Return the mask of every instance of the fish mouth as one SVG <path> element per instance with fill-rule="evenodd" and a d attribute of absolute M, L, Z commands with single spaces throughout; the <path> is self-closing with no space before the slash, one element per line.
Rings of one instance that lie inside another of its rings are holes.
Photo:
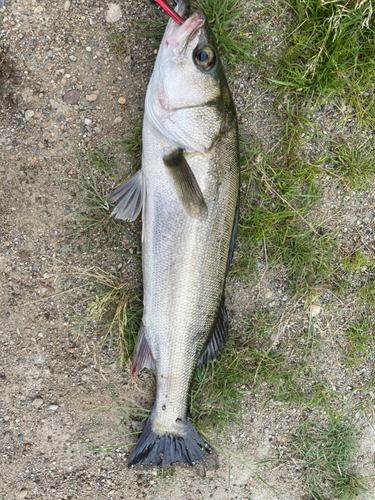
<path fill-rule="evenodd" d="M 200 29 L 204 26 L 206 19 L 204 15 L 201 11 L 196 11 L 180 26 L 171 19 L 168 28 L 168 33 L 165 38 L 165 49 L 171 48 L 177 56 L 178 55 L 182 54 L 184 50 L 192 39 Z M 176 10 L 180 16 L 181 14 L 180 9 L 181 5 L 179 5 Z M 183 1 L 182 5 L 186 10 L 189 6 L 189 4 L 186 8 Z"/>

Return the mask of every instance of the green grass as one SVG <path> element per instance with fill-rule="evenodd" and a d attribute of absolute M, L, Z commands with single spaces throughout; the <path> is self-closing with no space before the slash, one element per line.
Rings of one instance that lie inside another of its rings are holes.
<path fill-rule="evenodd" d="M 69 246 L 82 236 L 86 236 L 86 248 L 89 249 L 92 238 L 104 233 L 109 241 L 114 241 L 118 244 L 122 235 L 126 234 L 126 226 L 119 221 L 110 216 L 115 205 L 109 203 L 108 198 L 108 187 L 105 186 L 103 178 L 100 178 L 97 172 L 103 172 L 107 173 L 114 165 L 111 159 L 113 157 L 99 153 L 89 153 L 84 155 L 88 162 L 88 171 L 85 170 L 81 153 L 76 149 L 79 165 L 81 175 L 81 179 L 65 179 L 82 186 L 86 195 L 85 206 L 80 212 L 75 214 L 71 221 L 65 225 L 69 232 Z"/>
<path fill-rule="evenodd" d="M 88 282 L 90 291 L 87 300 L 87 308 L 85 316 L 75 320 L 82 332 L 93 331 L 100 338 L 95 348 L 99 350 L 105 347 L 110 347 L 118 352 L 121 365 L 126 365 L 131 368 L 133 354 L 142 316 L 143 307 L 139 289 L 131 288 L 127 282 L 120 276 L 111 274 L 99 268 L 95 267 L 83 272 L 81 277 Z"/>
<path fill-rule="evenodd" d="M 375 55 L 374 37 L 375 23 L 370 0 L 359 2 L 348 0 L 342 2 L 334 1 L 322 2 L 318 0 L 287 0 L 293 12 L 292 20 L 285 38 L 281 57 L 276 57 L 272 60 L 274 69 L 268 78 L 282 91 L 294 92 L 306 98 L 314 96 L 315 102 L 321 102 L 336 95 L 338 107 L 342 98 L 351 109 L 349 114 L 358 116 L 361 120 L 372 122 L 374 118 L 374 106 L 373 83 L 375 75 L 374 59 Z"/>
<path fill-rule="evenodd" d="M 205 15 L 215 36 L 218 49 L 222 57 L 230 70 L 240 65 L 245 65 L 255 61 L 256 58 L 254 53 L 258 39 L 260 35 L 260 29 L 255 26 L 252 22 L 252 17 L 250 13 L 250 7 L 244 7 L 243 3 L 238 0 L 223 0 L 219 2 L 216 0 L 195 0 L 192 7 L 201 9 Z M 231 70 L 228 75 L 230 76 Z"/>
<path fill-rule="evenodd" d="M 326 158 L 327 162 L 327 172 L 330 173 L 341 181 L 343 186 L 347 190 L 364 188 L 369 180 L 374 180 L 375 170 L 375 151 L 373 145 L 372 139 L 366 138 L 359 136 L 354 143 L 350 142 L 342 141 L 338 143 L 332 143 L 330 150 L 327 154 Z"/>
<path fill-rule="evenodd" d="M 353 460 L 359 449 L 359 440 L 358 429 L 352 422 L 344 421 L 332 417 L 325 426 L 311 420 L 306 420 L 297 428 L 291 441 L 292 453 L 295 462 L 304 469 L 306 481 L 305 485 L 310 499 L 319 500 L 329 499 L 345 500 L 367 498 L 367 480 L 356 475 L 353 471 Z"/>
<path fill-rule="evenodd" d="M 332 261 L 337 246 L 333 233 L 324 227 L 324 221 L 310 222 L 310 215 L 321 199 L 320 187 L 316 179 L 320 160 L 308 164 L 298 156 L 285 155 L 283 149 L 265 152 L 260 144 L 252 144 L 243 138 L 243 170 L 248 183 L 247 196 L 243 198 L 238 235 L 236 261 L 232 272 L 242 279 L 248 279 L 255 270 L 258 258 L 263 257 L 269 265 L 284 265 L 289 273 L 290 281 L 295 294 L 302 295 L 325 287 L 332 270 Z"/>

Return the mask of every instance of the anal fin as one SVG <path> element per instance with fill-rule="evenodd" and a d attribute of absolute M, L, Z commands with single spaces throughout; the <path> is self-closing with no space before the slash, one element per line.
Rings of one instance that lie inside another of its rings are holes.
<path fill-rule="evenodd" d="M 133 366 L 132 369 L 132 375 L 136 375 L 144 368 L 152 369 L 155 370 L 156 366 L 154 357 L 153 356 L 145 334 L 145 328 L 142 322 L 137 340 L 136 349 L 135 349 Z"/>

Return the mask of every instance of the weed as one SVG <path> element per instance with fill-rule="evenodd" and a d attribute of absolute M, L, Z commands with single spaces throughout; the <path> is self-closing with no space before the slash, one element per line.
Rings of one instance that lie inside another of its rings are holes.
<path fill-rule="evenodd" d="M 336 498 L 340 500 L 359 498 L 363 498 L 367 491 L 367 482 L 365 478 L 358 477 L 351 471 L 352 461 L 359 448 L 358 430 L 352 422 L 343 422 L 339 419 L 332 417 L 326 426 L 320 425 L 312 420 L 306 420 L 297 428 L 290 444 L 294 450 L 293 454 L 297 460 L 306 471 L 306 486 L 310 499 L 327 499 Z"/>
<path fill-rule="evenodd" d="M 373 82 L 375 74 L 374 58 L 375 50 L 373 42 L 375 23 L 370 0 L 360 2 L 331 0 L 324 2 L 317 0 L 289 0 L 295 15 L 289 31 L 281 58 L 273 63 L 277 77 L 272 81 L 282 90 L 294 91 L 300 95 L 309 97 L 313 95 L 318 99 L 326 100 L 331 95 L 338 95 L 355 108 L 356 115 L 365 120 L 373 118 Z"/>
<path fill-rule="evenodd" d="M 296 294 L 314 293 L 320 287 L 324 286 L 331 273 L 334 251 L 337 246 L 333 234 L 323 228 L 323 223 L 310 223 L 308 217 L 320 198 L 320 189 L 315 179 L 320 161 L 308 164 L 296 156 L 284 155 L 283 151 L 275 151 L 271 154 L 264 152 L 257 144 L 252 152 L 248 143 L 244 158 L 245 172 L 249 172 L 248 193 L 242 205 L 238 236 L 238 244 L 240 257 L 233 272 L 243 279 L 247 277 L 248 271 L 254 271 L 255 256 L 263 252 L 266 259 L 272 265 L 284 265 L 289 272 L 291 284 Z"/>
<path fill-rule="evenodd" d="M 90 295 L 88 301 L 87 313 L 84 318 L 78 321 L 79 326 L 85 331 L 88 329 L 94 329 L 97 334 L 102 336 L 95 349 L 102 348 L 105 345 L 113 345 L 116 351 L 119 352 L 121 364 L 129 363 L 133 353 L 142 315 L 142 302 L 139 295 L 139 291 L 130 290 L 129 286 L 121 277 L 106 272 L 99 268 L 92 268 L 81 274 L 90 283 Z"/>
<path fill-rule="evenodd" d="M 107 171 L 112 164 L 108 162 L 108 157 L 99 157 L 91 153 L 85 155 L 89 162 L 89 170 L 87 175 L 85 172 L 80 152 L 76 151 L 83 179 L 66 179 L 82 185 L 87 195 L 87 208 L 79 214 L 76 214 L 71 223 L 66 224 L 66 227 L 72 230 L 72 235 L 70 245 L 76 241 L 81 235 L 87 235 L 87 240 L 86 247 L 89 248 L 92 236 L 95 234 L 105 233 L 109 241 L 114 240 L 118 243 L 122 234 L 126 231 L 126 227 L 119 221 L 111 217 L 113 206 L 109 203 L 107 191 L 103 184 L 99 183 L 93 169 L 93 164 L 101 170 Z"/>
<path fill-rule="evenodd" d="M 114 144 L 122 146 L 125 152 L 127 152 L 132 158 L 131 166 L 128 172 L 129 174 L 141 167 L 142 143 L 142 128 L 139 120 L 134 131 L 134 136 L 125 138 L 115 141 L 110 141 Z"/>
<path fill-rule="evenodd" d="M 367 181 L 374 178 L 375 172 L 375 160 L 374 149 L 369 140 L 359 143 L 358 139 L 356 144 L 352 144 L 344 142 L 337 143 L 333 143 L 331 150 L 327 155 L 328 167 L 327 171 L 331 173 L 342 181 L 343 186 L 346 190 L 359 188 L 363 188 Z"/>
<path fill-rule="evenodd" d="M 250 22 L 250 14 L 248 10 L 242 6 L 240 0 L 224 0 L 220 2 L 216 0 L 195 0 L 193 6 L 202 10 L 207 18 L 215 37 L 218 49 L 224 59 L 230 68 L 232 68 L 239 64 L 247 64 L 255 60 L 251 47 L 255 47 L 258 33 L 254 33 L 254 28 Z"/>

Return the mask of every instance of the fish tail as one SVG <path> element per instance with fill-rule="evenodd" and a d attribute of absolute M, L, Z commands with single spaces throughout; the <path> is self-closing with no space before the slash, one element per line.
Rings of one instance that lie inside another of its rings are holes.
<path fill-rule="evenodd" d="M 179 462 L 183 462 L 193 466 L 196 461 L 204 458 L 206 454 L 211 452 L 210 448 L 203 441 L 194 427 L 190 419 L 187 419 L 187 431 L 184 435 L 166 434 L 158 434 L 153 430 L 152 425 L 151 414 L 147 421 L 145 428 L 130 456 L 128 463 L 128 467 L 135 465 L 144 465 L 148 464 L 157 465 L 164 465 Z"/>

